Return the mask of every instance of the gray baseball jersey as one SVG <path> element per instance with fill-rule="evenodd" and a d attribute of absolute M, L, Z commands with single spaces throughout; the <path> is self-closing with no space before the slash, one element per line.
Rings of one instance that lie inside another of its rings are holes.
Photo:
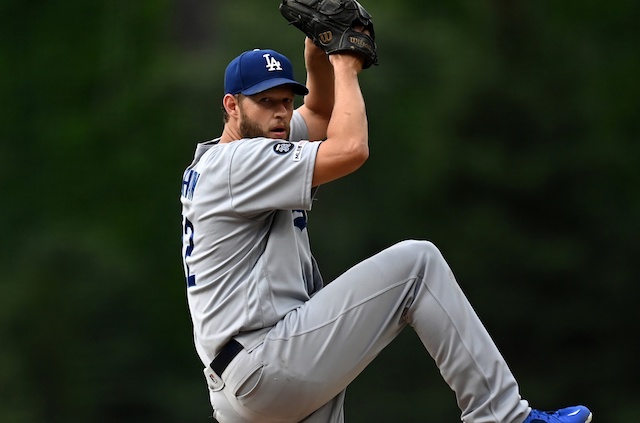
<path fill-rule="evenodd" d="M 322 280 L 310 249 L 306 226 L 307 212 L 312 206 L 312 176 L 319 142 L 307 142 L 307 127 L 301 116 L 295 111 L 291 124 L 291 142 L 263 138 L 247 139 L 221 144 L 216 140 L 198 144 L 193 161 L 184 173 L 181 200 L 183 207 L 183 256 L 188 288 L 187 295 L 194 326 L 195 346 L 202 361 L 206 366 L 230 338 L 241 332 L 249 332 L 271 327 L 289 312 L 308 300 L 312 294 L 322 287 Z"/>

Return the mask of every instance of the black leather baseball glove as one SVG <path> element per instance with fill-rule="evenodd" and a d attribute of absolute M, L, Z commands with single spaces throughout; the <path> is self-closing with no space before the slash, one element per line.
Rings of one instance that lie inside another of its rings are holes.
<path fill-rule="evenodd" d="M 378 64 L 377 50 L 375 42 L 375 34 L 371 16 L 356 0 L 282 0 L 280 10 L 285 19 L 304 33 L 328 54 L 333 54 L 343 52 L 360 52 L 365 59 L 363 66 L 365 69 Z M 366 29 L 369 34 L 355 30 L 354 28 Z"/>

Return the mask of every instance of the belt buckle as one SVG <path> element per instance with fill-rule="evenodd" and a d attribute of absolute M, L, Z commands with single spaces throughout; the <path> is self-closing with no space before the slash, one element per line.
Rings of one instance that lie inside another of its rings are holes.
<path fill-rule="evenodd" d="M 204 370 L 205 379 L 210 390 L 215 392 L 223 389 L 225 385 L 221 377 L 210 368 L 208 365 Z"/>

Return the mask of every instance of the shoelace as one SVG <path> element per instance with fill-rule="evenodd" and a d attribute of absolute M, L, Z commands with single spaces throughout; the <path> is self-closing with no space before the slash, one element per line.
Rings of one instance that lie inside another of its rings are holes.
<path fill-rule="evenodd" d="M 530 417 L 534 418 L 529 422 L 532 423 L 545 423 L 544 416 L 549 417 L 555 417 L 555 418 L 559 417 L 557 411 L 543 411 L 535 410 L 535 409 L 531 411 Z"/>

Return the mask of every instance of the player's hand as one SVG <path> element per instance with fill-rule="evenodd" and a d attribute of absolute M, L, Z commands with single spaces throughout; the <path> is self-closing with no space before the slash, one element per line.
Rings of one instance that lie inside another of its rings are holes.
<path fill-rule="evenodd" d="M 326 56 L 326 54 L 322 48 L 318 46 L 313 42 L 311 38 L 307 37 L 305 37 L 305 58 L 309 57 L 310 58 L 315 57 Z"/>
<path fill-rule="evenodd" d="M 331 75 L 332 69 L 327 56 L 323 49 L 315 44 L 310 38 L 306 37 L 305 40 L 305 49 L 304 54 L 306 70 L 316 71 L 323 74 L 327 73 Z"/>

